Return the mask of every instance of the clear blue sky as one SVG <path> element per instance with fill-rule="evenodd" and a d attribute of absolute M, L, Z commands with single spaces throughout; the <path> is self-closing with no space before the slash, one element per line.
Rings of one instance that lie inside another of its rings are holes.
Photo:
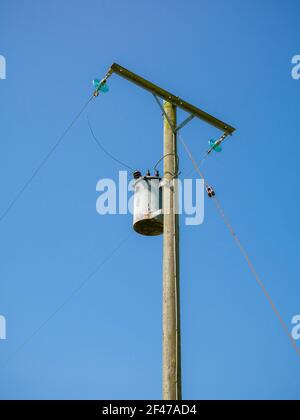
<path fill-rule="evenodd" d="M 238 131 L 226 145 L 222 154 L 213 156 L 206 164 L 206 172 L 235 228 L 252 257 L 286 323 L 290 326 L 292 317 L 300 313 L 299 212 L 299 112 L 300 82 L 291 78 L 291 58 L 300 52 L 299 1 L 257 0 L 209 0 L 163 1 L 153 0 L 17 1 L 2 0 L 0 18 L 0 53 L 7 58 L 7 81 L 0 80 L 1 134 L 0 172 L 1 186 L 0 211 L 4 210 L 54 143 L 92 91 L 91 80 L 104 75 L 111 63 L 115 61 L 174 92 L 237 127 Z M 104 177 L 117 179 L 119 167 L 99 151 L 91 139 L 84 115 L 0 226 L 0 313 L 7 318 L 7 341 L 0 341 L 0 360 L 11 359 L 0 372 L 0 398 L 136 399 L 161 398 L 161 306 L 162 238 L 146 238 L 133 234 L 126 243 L 79 292 L 32 339 L 26 341 L 39 327 L 131 231 L 131 216 L 98 216 L 95 210 L 97 181 Z M 300 398 L 300 361 L 211 203 L 206 200 L 204 225 L 181 228 L 183 397 L 188 399 Z M 151 96 L 116 76 L 110 80 L 110 93 L 92 103 L 89 112 L 95 131 L 109 149 L 131 165 L 144 170 L 152 167 L 162 154 L 161 116 Z M 219 132 L 195 120 L 182 134 L 196 156 L 200 158 L 207 147 L 207 140 Z M 190 171 L 191 164 L 180 147 L 182 173 Z"/>

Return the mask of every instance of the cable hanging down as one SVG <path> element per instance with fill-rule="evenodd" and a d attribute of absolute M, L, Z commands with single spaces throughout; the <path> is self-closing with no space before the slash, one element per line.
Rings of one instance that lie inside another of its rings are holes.
<path fill-rule="evenodd" d="M 92 137 L 99 148 L 111 159 L 120 165 L 128 169 L 129 169 L 133 174 L 135 170 L 131 167 L 111 154 L 108 150 L 104 147 L 96 136 L 92 127 L 88 116 L 87 115 L 87 120 L 88 124 Z"/>
<path fill-rule="evenodd" d="M 274 303 L 263 282 L 257 272 L 245 248 L 238 237 L 233 228 L 223 209 L 219 200 L 216 196 L 214 190 L 210 187 L 205 178 L 194 158 L 191 152 L 179 133 L 179 138 L 185 150 L 189 157 L 197 172 L 204 181 L 209 197 L 213 199 L 214 203 L 219 214 L 224 223 L 234 240 L 240 251 L 242 255 L 246 261 L 250 270 L 271 306 L 275 314 L 283 328 L 285 332 L 289 338 L 297 354 L 300 356 L 300 351 L 295 340 L 292 336 L 279 311 Z"/>

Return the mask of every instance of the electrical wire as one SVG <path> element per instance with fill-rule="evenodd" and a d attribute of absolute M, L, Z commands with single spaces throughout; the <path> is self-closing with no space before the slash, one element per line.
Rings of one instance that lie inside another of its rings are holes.
<path fill-rule="evenodd" d="M 96 136 L 92 127 L 88 116 L 87 115 L 87 119 L 89 127 L 92 137 L 99 148 L 111 159 L 120 165 L 128 169 L 133 173 L 134 171 L 134 169 L 114 156 L 104 147 Z"/>
<path fill-rule="evenodd" d="M 11 360 L 15 356 L 47 325 L 71 300 L 75 297 L 98 272 L 102 269 L 104 265 L 108 263 L 112 258 L 127 242 L 131 237 L 133 233 L 131 230 L 130 233 L 125 236 L 118 244 L 98 265 L 67 297 L 52 313 L 48 318 L 46 318 L 34 332 L 28 337 L 24 341 L 6 360 L 1 366 L 2 368 L 6 366 Z"/>
<path fill-rule="evenodd" d="M 101 261 L 94 271 L 92 271 L 86 279 L 77 287 L 71 293 L 46 320 L 42 322 L 40 326 L 18 347 L 2 366 L 3 367 L 17 354 L 52 320 L 83 288 L 100 270 L 129 239 L 132 235 L 131 231 L 112 251 L 105 259 Z M 19 199 L 24 192 L 53 154 L 67 134 L 85 110 L 91 101 L 95 96 L 93 95 L 84 105 L 76 115 L 72 121 L 39 165 L 11 203 L 0 218 L 0 222 L 2 221 Z M 94 139 L 97 144 L 107 155 L 120 164 L 133 171 L 130 167 L 112 156 L 101 144 L 94 134 L 91 126 L 89 122 L 90 129 Z"/>
<path fill-rule="evenodd" d="M 32 174 L 7 207 L 0 217 L 0 223 L 3 221 L 14 206 L 19 200 L 23 194 L 45 165 L 57 149 L 63 140 L 74 125 L 83 113 L 90 103 L 95 96 L 91 96 L 76 115 L 60 137 L 37 167 Z"/>
<path fill-rule="evenodd" d="M 280 313 L 274 303 L 265 286 L 257 272 L 246 250 L 235 232 L 232 227 L 222 207 L 220 202 L 217 197 L 214 197 L 214 201 L 217 209 L 219 213 L 230 233 L 234 239 L 241 253 L 245 259 L 252 273 L 267 299 L 276 315 L 279 321 L 290 340 L 298 355 L 300 356 L 300 350 L 297 345 L 282 317 Z"/>
<path fill-rule="evenodd" d="M 264 284 L 258 275 L 250 258 L 244 247 L 236 234 L 228 220 L 222 207 L 219 200 L 214 196 L 214 202 L 219 213 L 221 217 L 235 241 L 242 255 L 245 259 L 251 271 L 262 290 L 270 304 L 275 314 L 292 344 L 298 355 L 300 356 L 300 350 L 298 347 L 296 342 L 292 336 L 281 315 L 273 301 L 270 296 Z M 183 146 L 199 176 L 203 179 L 206 187 L 210 186 L 209 185 L 206 180 L 199 167 L 207 158 L 211 153 L 214 147 L 210 148 L 206 153 L 198 166 L 192 154 L 187 145 L 181 135 L 179 131 L 177 134 L 179 139 Z M 174 135 L 176 133 L 174 128 L 172 124 L 164 110 L 163 109 L 163 113 L 168 121 Z M 160 107 L 161 106 L 157 98 L 155 98 Z M 227 136 L 223 138 L 222 143 L 226 138 Z"/>
<path fill-rule="evenodd" d="M 207 159 L 210 155 L 214 149 L 215 146 L 212 146 L 207 150 L 198 164 L 197 164 L 195 160 L 194 161 L 193 163 L 197 172 L 199 173 L 197 169 L 196 169 L 196 165 L 198 168 L 200 167 L 205 163 Z M 184 145 L 185 143 L 182 138 L 179 132 L 178 134 L 179 138 L 182 144 Z M 228 139 L 228 136 L 227 136 L 223 138 L 222 143 Z M 191 172 L 188 172 L 187 176 L 189 176 L 192 174 L 193 170 L 189 171 Z M 185 148 L 187 152 L 186 146 L 185 144 Z M 203 179 L 204 179 L 204 177 L 200 175 Z M 223 137 L 222 135 L 221 139 Z M 207 183 L 206 185 L 208 185 Z"/>
<path fill-rule="evenodd" d="M 204 164 L 209 156 L 213 151 L 215 146 L 216 145 L 212 146 L 207 150 L 198 164 L 197 163 L 198 168 Z M 220 144 L 225 142 L 228 138 L 228 135 L 223 135 L 219 140 Z M 192 174 L 193 170 L 186 175 L 189 176 Z M 183 138 L 182 140 L 182 136 L 181 138 L 181 142 L 184 143 Z M 181 136 L 180 132 L 178 135 Z M 207 183 L 206 185 L 208 185 Z M 195 163 L 196 165 L 196 162 Z"/>
<path fill-rule="evenodd" d="M 180 167 L 179 160 L 179 156 L 174 153 L 169 153 L 161 157 L 154 167 L 154 171 L 158 171 L 158 166 L 165 158 L 169 156 L 173 156 L 176 157 L 176 168 L 177 172 L 174 174 L 172 173 L 168 174 L 172 176 L 172 179 L 178 178 L 178 177 L 181 173 L 179 170 L 179 165 Z M 165 179 L 165 177 L 161 178 L 164 179 Z M 166 175 L 166 174 L 167 173 L 163 174 Z"/>
<path fill-rule="evenodd" d="M 169 153 L 165 155 L 160 158 L 155 165 L 154 168 L 155 172 L 157 170 L 158 166 L 166 157 L 171 156 L 175 156 L 175 154 L 173 153 Z M 179 158 L 177 155 L 177 162 L 179 162 Z M 177 166 L 179 166 L 179 163 L 177 163 Z"/>
<path fill-rule="evenodd" d="M 246 261 L 250 270 L 263 292 L 285 332 L 289 338 L 297 354 L 300 356 L 300 351 L 295 340 L 292 336 L 279 311 L 274 303 L 263 282 L 257 272 L 245 248 L 235 232 L 224 211 L 218 198 L 214 196 L 213 200 L 216 206 L 217 210 L 230 233 L 238 247 L 242 255 Z M 183 139 L 181 135 L 178 136 L 185 149 L 187 153 L 197 172 L 204 181 L 206 186 L 210 185 L 206 181 L 204 176 L 196 162 L 191 152 L 186 144 Z"/>
<path fill-rule="evenodd" d="M 185 142 L 182 137 L 180 133 L 178 133 L 178 137 L 183 146 L 195 169 L 200 176 L 204 181 L 207 186 L 206 180 L 205 180 L 204 176 L 201 172 L 199 168 L 200 165 L 198 165 L 193 157 L 193 156 Z M 202 159 L 200 163 L 201 165 L 207 157 L 208 156 L 207 153 L 206 154 Z"/>

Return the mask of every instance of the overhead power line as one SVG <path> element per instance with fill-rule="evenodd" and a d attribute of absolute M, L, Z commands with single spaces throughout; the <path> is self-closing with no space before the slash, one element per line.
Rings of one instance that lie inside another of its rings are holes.
<path fill-rule="evenodd" d="M 263 282 L 257 272 L 245 248 L 238 237 L 233 228 L 223 209 L 219 200 L 214 194 L 212 197 L 217 209 L 217 210 L 226 226 L 247 263 L 251 272 L 262 290 L 264 294 L 271 306 L 275 314 L 292 344 L 296 352 L 300 357 L 300 351 L 295 340 L 290 332 L 279 311 L 274 303 Z M 206 181 L 204 176 L 194 158 L 190 150 L 180 134 L 179 133 L 179 138 L 185 150 L 189 157 L 197 172 L 204 181 L 206 186 L 209 187 L 209 185 Z"/>
<path fill-rule="evenodd" d="M 117 245 L 105 258 L 101 260 L 97 267 L 74 289 L 56 309 L 49 315 L 31 335 L 27 337 L 24 341 L 6 360 L 0 367 L 5 367 L 11 360 L 15 356 L 36 336 L 37 336 L 56 315 L 63 310 L 63 309 L 74 297 L 78 295 L 81 290 L 85 287 L 88 282 L 98 274 L 98 273 L 128 241 L 132 235 L 132 232 L 131 232 L 123 238 Z"/>
<path fill-rule="evenodd" d="M 70 130 L 74 125 L 83 113 L 87 107 L 94 97 L 93 95 L 89 99 L 75 116 L 71 122 L 67 127 L 63 133 L 59 138 L 40 163 L 29 178 L 22 187 L 11 202 L 9 204 L 0 217 L 0 223 L 3 221 L 24 193 L 32 182 L 37 176 L 41 170 L 46 164 L 51 157 L 57 149 Z"/>
<path fill-rule="evenodd" d="M 297 345 L 282 317 L 276 306 L 273 301 L 265 286 L 257 272 L 246 250 L 235 232 L 224 211 L 218 198 L 214 196 L 214 201 L 217 209 L 221 217 L 230 233 L 234 239 L 241 253 L 245 259 L 249 267 L 251 272 L 259 285 L 271 306 L 279 321 L 290 340 L 298 355 L 300 356 L 300 350 Z"/>

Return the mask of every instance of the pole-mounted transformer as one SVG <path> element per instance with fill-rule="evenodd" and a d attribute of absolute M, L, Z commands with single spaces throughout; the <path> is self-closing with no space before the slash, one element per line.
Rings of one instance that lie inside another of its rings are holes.
<path fill-rule="evenodd" d="M 149 171 L 144 177 L 138 170 L 134 174 L 135 181 L 134 186 L 134 194 L 133 227 L 136 232 L 142 235 L 149 236 L 157 236 L 163 234 L 163 219 L 162 196 L 162 191 L 161 178 L 158 173 L 152 177 Z"/>
<path fill-rule="evenodd" d="M 179 171 L 178 167 L 177 136 L 181 129 L 189 123 L 194 118 L 198 118 L 223 132 L 221 139 L 210 143 L 210 150 L 220 151 L 221 144 L 226 137 L 233 134 L 235 128 L 136 74 L 119 65 L 114 63 L 102 80 L 96 80 L 94 84 L 95 88 L 94 96 L 98 96 L 100 92 L 105 93 L 108 89 L 106 84 L 108 79 L 115 74 L 152 93 L 164 116 L 164 168 L 163 183 L 158 174 L 142 176 L 141 172 L 135 171 L 134 176 L 135 180 L 134 213 L 133 227 L 135 231 L 142 235 L 151 236 L 163 235 L 163 373 L 163 400 L 181 400 L 182 396 L 181 385 L 181 344 L 180 321 L 179 230 L 179 218 L 176 212 L 178 198 L 176 189 L 171 186 L 173 180 L 177 178 Z M 184 121 L 177 125 L 177 112 L 178 108 L 190 114 Z M 163 105 L 159 99 L 163 99 Z"/>

